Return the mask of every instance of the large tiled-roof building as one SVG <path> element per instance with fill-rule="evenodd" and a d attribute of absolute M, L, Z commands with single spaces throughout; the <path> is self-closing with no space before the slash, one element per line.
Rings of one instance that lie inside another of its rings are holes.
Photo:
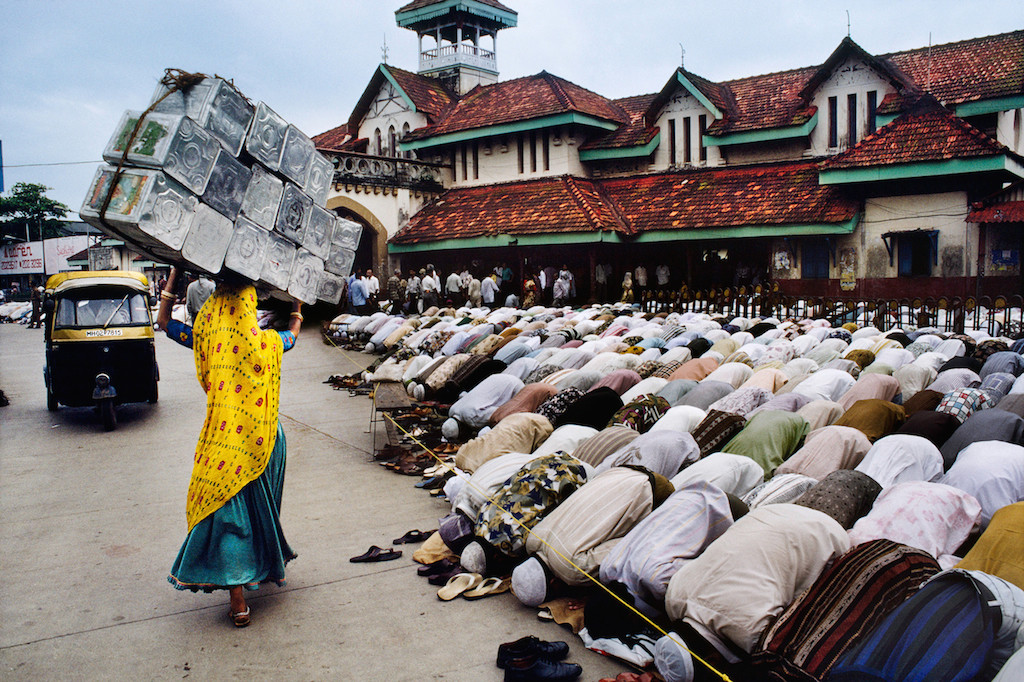
<path fill-rule="evenodd" d="M 396 11 L 397 23 L 418 33 L 421 59 L 416 73 L 382 63 L 345 124 L 314 138 L 319 149 L 337 160 L 336 186 L 328 205 L 366 225 L 362 260 L 369 266 L 490 268 L 502 260 L 522 273 L 564 264 L 575 270 L 584 296 L 591 294 L 596 264 L 610 265 L 617 283 L 627 269 L 669 266 L 671 288 L 725 287 L 769 279 L 790 294 L 890 298 L 897 280 L 899 296 L 961 296 L 1020 293 L 1024 198 L 1024 30 L 890 54 L 871 55 L 847 37 L 820 65 L 717 83 L 679 67 L 659 92 L 613 100 L 547 72 L 506 81 L 497 78 L 497 32 L 516 26 L 517 12 L 494 0 L 415 0 Z"/>

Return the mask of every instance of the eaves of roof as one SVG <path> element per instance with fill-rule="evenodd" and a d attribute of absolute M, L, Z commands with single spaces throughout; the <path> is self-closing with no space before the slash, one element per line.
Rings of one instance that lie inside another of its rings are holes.
<path fill-rule="evenodd" d="M 419 212 L 391 240 L 391 244 L 408 250 L 445 243 L 452 248 L 534 243 L 557 243 L 635 240 L 645 241 L 702 239 L 713 235 L 725 238 L 809 234 L 847 233 L 853 229 L 860 211 L 859 202 L 833 187 L 819 185 L 816 162 L 800 162 L 743 167 L 698 169 L 614 179 L 588 180 L 566 177 L 449 190 Z"/>
<path fill-rule="evenodd" d="M 922 96 L 911 111 L 898 117 L 866 137 L 855 146 L 821 163 L 821 181 L 826 184 L 1007 170 L 1012 174 L 1019 161 L 1006 147 L 947 110 L 929 96 Z"/>

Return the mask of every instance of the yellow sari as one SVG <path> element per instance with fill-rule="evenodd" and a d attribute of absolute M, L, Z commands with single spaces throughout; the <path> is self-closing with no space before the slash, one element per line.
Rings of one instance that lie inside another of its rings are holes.
<path fill-rule="evenodd" d="M 252 286 L 239 287 L 220 285 L 203 306 L 193 329 L 193 346 L 198 380 L 207 394 L 207 414 L 196 449 L 186 508 L 189 532 L 200 521 L 220 508 L 246 485 L 260 476 L 266 467 L 275 444 L 278 422 L 280 371 L 283 343 L 277 331 L 259 329 L 256 314 L 256 293 Z"/>

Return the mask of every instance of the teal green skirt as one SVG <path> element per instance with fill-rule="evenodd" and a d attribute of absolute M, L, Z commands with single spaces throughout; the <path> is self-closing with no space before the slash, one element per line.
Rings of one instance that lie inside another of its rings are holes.
<path fill-rule="evenodd" d="M 168 580 L 176 589 L 208 592 L 240 585 L 254 591 L 261 583 L 271 581 L 283 586 L 285 574 L 285 564 L 296 557 L 285 539 L 279 518 L 286 465 L 286 446 L 284 432 L 279 422 L 276 442 L 266 469 L 258 478 L 247 485 L 222 507 L 196 524 L 186 538 L 173 565 Z"/>

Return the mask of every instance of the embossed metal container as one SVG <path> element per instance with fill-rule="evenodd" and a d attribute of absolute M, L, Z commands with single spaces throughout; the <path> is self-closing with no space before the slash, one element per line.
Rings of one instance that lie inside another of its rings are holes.
<path fill-rule="evenodd" d="M 345 278 L 331 273 L 325 270 L 321 275 L 317 295 L 320 300 L 334 304 L 339 304 L 345 289 Z"/>
<path fill-rule="evenodd" d="M 207 129 L 226 151 L 237 157 L 240 153 L 253 118 L 255 109 L 231 83 L 219 78 L 206 78 L 196 84 L 167 94 L 168 88 L 162 84 L 158 86 L 150 103 L 159 101 L 154 111 L 188 116 Z"/>
<path fill-rule="evenodd" d="M 260 275 L 260 280 L 273 287 L 282 291 L 287 291 L 291 278 L 291 271 L 297 249 L 291 241 L 277 234 L 271 233 L 269 242 Z"/>
<path fill-rule="evenodd" d="M 268 231 L 273 230 L 284 189 L 284 182 L 258 164 L 252 164 L 252 175 L 240 208 L 240 213 Z"/>
<path fill-rule="evenodd" d="M 362 232 L 362 225 L 358 222 L 338 217 L 331 244 L 337 245 L 350 250 L 355 251 L 358 247 Z"/>
<path fill-rule="evenodd" d="M 317 257 L 324 259 L 328 256 L 337 219 L 335 214 L 314 204 L 310 207 L 308 223 L 303 235 L 302 245 Z"/>
<path fill-rule="evenodd" d="M 271 238 L 271 234 L 253 222 L 243 217 L 239 217 L 235 223 L 235 228 L 228 245 L 224 262 L 225 267 L 253 281 L 259 280 Z"/>
<path fill-rule="evenodd" d="M 305 195 L 296 185 L 286 182 L 275 225 L 275 231 L 298 244 L 302 243 L 313 203 L 311 198 Z"/>
<path fill-rule="evenodd" d="M 191 192 L 159 171 L 129 168 L 123 169 L 104 217 L 107 225 L 100 220 L 100 211 L 116 172 L 115 167 L 101 166 L 97 171 L 85 201 L 79 213 L 83 220 L 116 237 L 124 240 L 156 260 L 175 261 L 192 223 L 198 200 Z"/>
<path fill-rule="evenodd" d="M 245 141 L 245 149 L 251 156 L 271 170 L 280 171 L 281 158 L 284 147 L 284 140 L 288 126 L 287 122 L 263 102 L 259 102 L 256 106 L 254 117 Z"/>
<path fill-rule="evenodd" d="M 293 125 L 288 125 L 284 141 L 279 171 L 287 178 L 293 181 L 301 188 L 305 188 L 309 173 L 310 164 L 316 151 L 310 138 Z"/>
<path fill-rule="evenodd" d="M 325 270 L 333 274 L 344 277 L 348 277 L 351 273 L 355 258 L 355 252 L 336 243 L 332 246 L 325 264 Z"/>
<path fill-rule="evenodd" d="M 144 208 L 138 224 L 140 230 L 155 241 L 155 249 L 163 261 L 170 259 L 181 249 L 190 230 L 199 204 L 197 197 L 181 185 L 161 172 L 157 172 L 152 192 Z"/>
<path fill-rule="evenodd" d="M 231 154 L 222 149 L 219 153 L 201 200 L 215 209 L 229 219 L 233 221 L 237 217 L 244 197 L 252 176 L 252 171 L 234 158 Z"/>
<path fill-rule="evenodd" d="M 188 116 L 194 120 L 199 121 L 207 104 L 215 83 L 215 79 L 206 78 L 186 89 L 180 89 L 170 92 L 168 87 L 159 83 L 149 104 L 155 104 L 154 112 Z"/>
<path fill-rule="evenodd" d="M 205 107 L 197 121 L 207 129 L 220 143 L 225 150 L 236 157 L 240 154 L 255 113 L 255 107 L 251 104 L 229 83 L 220 79 L 213 79 L 215 82 Z"/>
<path fill-rule="evenodd" d="M 212 274 L 217 274 L 221 270 L 226 252 L 234 230 L 234 223 L 206 204 L 198 204 L 192 226 L 181 249 L 181 255 L 190 265 Z"/>
<path fill-rule="evenodd" d="M 314 255 L 307 250 L 300 247 L 297 251 L 292 268 L 291 275 L 287 291 L 289 295 L 305 303 L 316 303 L 320 278 L 324 270 L 324 263 L 322 259 Z"/>
<path fill-rule="evenodd" d="M 105 214 L 106 221 L 112 223 L 138 224 L 144 209 L 144 203 L 152 190 L 157 171 L 131 168 L 124 170 L 118 180 Z M 104 164 L 98 168 L 79 213 L 84 220 L 99 227 L 100 211 L 114 181 L 116 168 Z"/>
<path fill-rule="evenodd" d="M 310 164 L 309 171 L 304 190 L 313 200 L 315 205 L 324 207 L 333 182 L 334 170 L 333 163 L 321 153 L 317 152 L 313 154 Z"/>
<path fill-rule="evenodd" d="M 144 119 L 127 153 L 126 160 L 128 164 L 149 168 L 162 169 L 195 194 L 202 194 L 220 149 L 219 143 L 204 129 L 189 117 L 150 113 Z M 103 159 L 115 165 L 120 161 L 142 112 L 129 112 L 124 114 L 119 125 L 103 153 Z"/>

